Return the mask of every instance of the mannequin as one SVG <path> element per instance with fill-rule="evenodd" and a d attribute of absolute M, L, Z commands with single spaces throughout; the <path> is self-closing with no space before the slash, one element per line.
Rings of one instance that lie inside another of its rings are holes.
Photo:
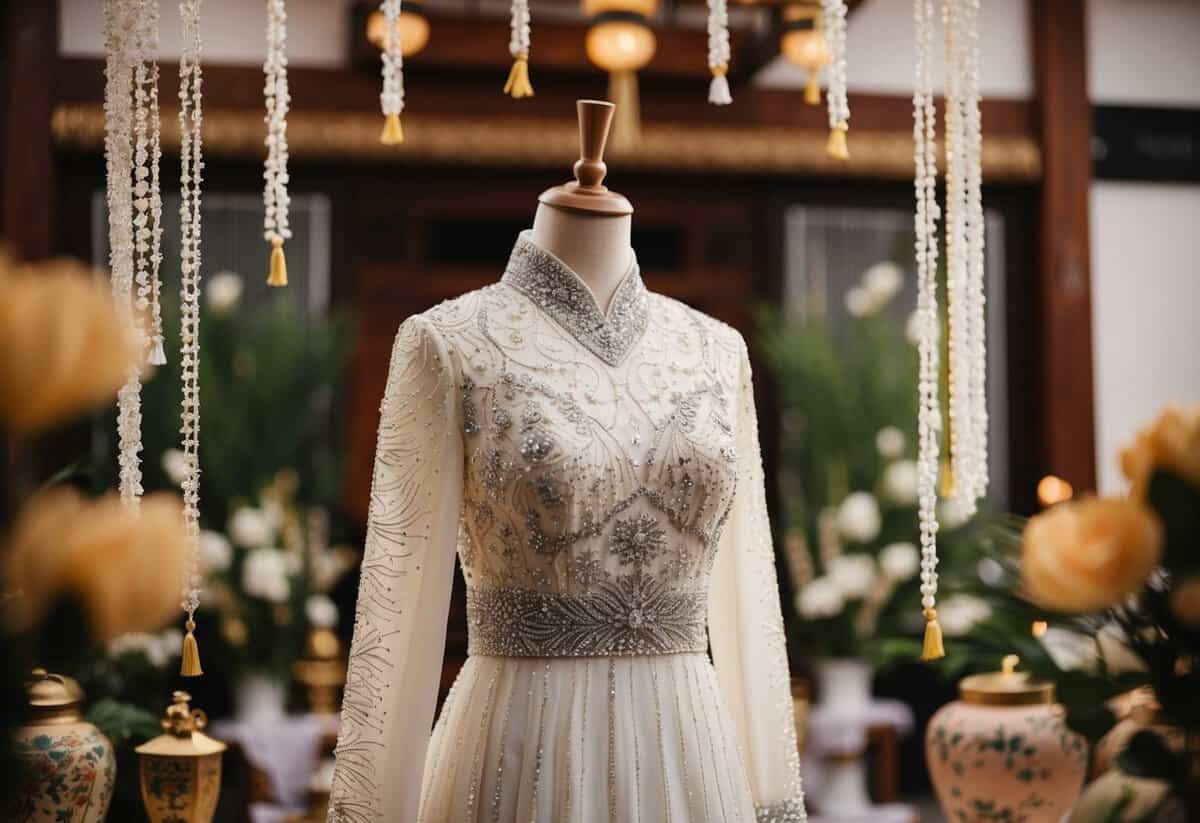
<path fill-rule="evenodd" d="M 600 184 L 607 170 L 602 158 L 614 109 L 613 103 L 581 99 L 577 104 L 580 128 L 581 159 L 575 164 L 576 181 L 547 190 L 540 196 L 532 230 L 532 241 L 565 263 L 588 286 L 600 310 L 606 312 L 617 287 L 629 270 L 632 259 L 631 236 L 631 217 L 633 209 L 628 200 Z"/>

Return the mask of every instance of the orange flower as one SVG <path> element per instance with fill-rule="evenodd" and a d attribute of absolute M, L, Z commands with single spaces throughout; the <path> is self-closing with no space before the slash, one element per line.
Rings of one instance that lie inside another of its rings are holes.
<path fill-rule="evenodd" d="M 1130 496 L 1138 500 L 1144 500 L 1150 478 L 1155 469 L 1169 470 L 1200 488 L 1200 405 L 1185 409 L 1169 405 L 1151 425 L 1142 429 L 1131 444 L 1120 451 L 1120 468 L 1131 484 Z"/>
<path fill-rule="evenodd" d="M 127 632 L 158 630 L 179 607 L 187 544 L 180 500 L 172 494 L 159 493 L 145 497 L 138 508 L 126 506 L 113 494 L 92 501 L 70 488 L 55 488 L 34 496 L 19 512 L 3 557 L 6 588 L 16 592 L 11 618 L 15 629 L 26 630 L 37 624 L 58 598 L 66 594 L 76 597 L 86 610 L 94 639 L 104 642 Z"/>
<path fill-rule="evenodd" d="M 1096 612 L 1112 606 L 1142 587 L 1147 577 L 1158 564 L 1162 552 L 1163 530 L 1158 519 L 1149 508 L 1137 501 L 1093 498 L 1060 504 L 1030 519 L 1023 534 L 1021 559 L 1024 594 L 1034 603 L 1054 611 L 1078 613 Z"/>
<path fill-rule="evenodd" d="M 0 249 L 0 421 L 19 434 L 31 433 L 59 424 L 112 398 L 137 361 L 137 347 L 129 323 L 121 316 L 107 285 L 83 265 L 62 260 L 17 267 Z"/>

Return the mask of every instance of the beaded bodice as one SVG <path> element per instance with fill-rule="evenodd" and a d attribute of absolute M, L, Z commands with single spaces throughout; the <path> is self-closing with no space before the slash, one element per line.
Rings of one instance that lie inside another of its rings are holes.
<path fill-rule="evenodd" d="M 469 589 L 470 644 L 475 652 L 543 656 L 693 651 L 706 649 L 704 590 L 712 556 L 737 487 L 734 429 L 741 340 L 734 331 L 670 299 L 646 292 L 634 263 L 617 289 L 607 316 L 599 311 L 587 286 L 558 261 L 522 237 L 500 284 L 436 309 L 429 318 L 447 342 L 460 377 L 465 479 L 460 558 Z"/>

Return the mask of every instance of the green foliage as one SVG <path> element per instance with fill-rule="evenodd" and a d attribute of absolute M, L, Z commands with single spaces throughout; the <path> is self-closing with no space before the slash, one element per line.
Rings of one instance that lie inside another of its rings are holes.
<path fill-rule="evenodd" d="M 201 390 L 201 517 L 210 528 L 223 528 L 235 500 L 252 499 L 284 469 L 296 471 L 300 484 L 295 497 L 299 504 L 333 507 L 341 493 L 341 445 L 336 426 L 336 404 L 342 387 L 350 345 L 349 324 L 342 315 L 320 318 L 305 315 L 292 301 L 280 299 L 250 310 L 237 306 L 224 312 L 206 311 L 201 328 L 199 381 Z M 179 446 L 180 363 L 176 352 L 143 388 L 145 467 L 147 476 L 161 485 L 169 485 L 159 462 L 164 451 Z M 178 306 L 166 303 L 163 308 L 166 339 L 178 340 Z"/>

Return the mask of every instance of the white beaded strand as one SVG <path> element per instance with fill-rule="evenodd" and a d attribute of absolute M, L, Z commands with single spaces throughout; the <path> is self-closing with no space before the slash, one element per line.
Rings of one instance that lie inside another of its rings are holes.
<path fill-rule="evenodd" d="M 733 102 L 727 77 L 731 54 L 728 20 L 727 0 L 707 0 L 708 13 L 707 24 L 708 48 L 708 65 L 712 78 L 709 89 L 708 102 L 715 105 L 727 105 Z"/>
<path fill-rule="evenodd" d="M 134 299 L 135 240 L 133 218 L 134 110 L 134 67 L 136 9 L 132 0 L 106 0 L 104 7 L 106 58 L 105 108 L 106 122 L 105 143 L 106 185 L 109 237 L 109 259 L 113 295 L 121 310 L 134 317 Z M 139 364 L 131 363 L 125 382 L 118 391 L 117 418 L 119 477 L 118 484 L 121 499 L 128 505 L 137 505 L 142 493 L 140 454 L 142 449 Z M 144 335 L 141 324 L 134 323 L 138 336 Z"/>
<path fill-rule="evenodd" d="M 988 492 L 988 415 L 986 385 L 986 335 L 984 262 L 985 242 L 985 226 L 982 202 L 982 130 L 980 104 L 978 26 L 979 0 L 960 0 L 962 25 L 960 35 L 963 58 L 962 95 L 963 133 L 963 161 L 966 231 L 966 281 L 964 290 L 965 308 L 963 315 L 967 327 L 965 360 L 968 372 L 966 405 L 968 442 L 961 473 L 966 511 L 974 514 L 978 500 Z"/>
<path fill-rule="evenodd" d="M 510 12 L 510 35 L 509 52 L 515 61 L 502 91 L 516 99 L 534 96 L 529 76 L 528 60 L 530 55 L 531 35 L 531 20 L 528 0 L 512 0 Z"/>
<path fill-rule="evenodd" d="M 189 541 L 189 552 L 181 606 L 187 615 L 188 638 L 185 642 L 184 674 L 187 674 L 187 649 L 200 599 L 199 544 L 199 504 L 200 468 L 198 455 L 200 420 L 198 373 L 200 352 L 199 343 L 201 259 L 202 104 L 199 21 L 201 0 L 181 0 L 180 5 L 183 32 L 179 92 L 180 106 L 179 117 L 181 141 L 180 215 L 181 227 L 181 446 L 185 457 L 186 473 L 182 483 L 185 523 Z"/>
<path fill-rule="evenodd" d="M 399 117 L 404 107 L 403 62 L 401 47 L 399 22 L 401 11 L 401 0 L 382 0 L 380 7 L 385 19 L 384 49 L 382 53 L 382 89 L 380 97 L 382 113 L 385 117 L 385 125 L 380 139 L 383 144 L 392 145 L 402 142 L 403 138 Z"/>
<path fill-rule="evenodd" d="M 827 102 L 830 136 L 827 152 L 831 158 L 843 160 L 848 158 L 846 135 L 849 125 L 850 113 L 848 102 L 846 80 L 846 44 L 847 10 L 845 0 L 822 0 L 824 33 L 831 58 L 828 68 Z"/>
<path fill-rule="evenodd" d="M 268 285 L 283 286 L 287 284 L 286 266 L 283 260 L 282 246 L 292 235 L 289 223 L 290 197 L 288 191 L 289 176 L 288 167 L 287 119 L 290 103 L 286 51 L 286 9 L 284 0 L 267 0 L 267 54 L 264 64 L 265 83 L 264 88 L 267 155 L 264 166 L 264 238 L 273 248 Z"/>
<path fill-rule="evenodd" d="M 918 408 L 918 492 L 921 556 L 920 589 L 928 627 L 936 622 L 937 564 L 937 505 L 941 419 L 939 396 L 937 277 L 939 207 L 937 203 L 936 118 L 932 86 L 931 56 L 932 52 L 933 0 L 913 0 L 916 35 L 916 60 L 914 104 L 914 150 L 916 207 L 914 225 L 918 289 L 917 316 L 919 361 Z M 925 657 L 934 657 L 937 649 L 926 649 Z"/>
<path fill-rule="evenodd" d="M 157 0 L 136 0 L 135 4 L 134 97 L 133 233 L 136 293 L 133 303 L 144 331 L 142 340 L 146 348 L 145 356 L 152 365 L 161 365 L 165 363 L 161 334 L 161 315 L 158 303 L 161 232 L 161 194 L 159 190 L 158 167 L 161 155 L 157 84 L 158 10 Z"/>

